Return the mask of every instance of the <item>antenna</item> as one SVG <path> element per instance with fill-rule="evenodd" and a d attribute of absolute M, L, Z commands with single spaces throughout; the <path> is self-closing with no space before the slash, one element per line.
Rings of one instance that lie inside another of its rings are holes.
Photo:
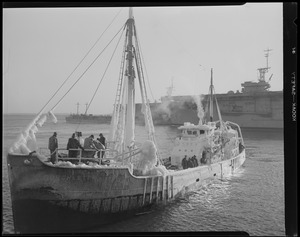
<path fill-rule="evenodd" d="M 265 55 L 267 64 L 267 67 L 265 68 L 269 69 L 268 64 L 268 62 L 269 52 L 273 50 L 271 49 L 267 48 L 269 49 L 264 50 L 265 53 L 266 51 Z"/>
<path fill-rule="evenodd" d="M 269 52 L 273 49 L 269 49 L 269 48 L 265 50 L 264 49 L 266 59 L 266 62 L 267 64 L 265 68 L 260 68 L 258 69 L 259 73 L 259 79 L 258 77 L 259 82 L 265 82 L 265 74 L 269 71 L 267 70 L 271 68 L 268 66 L 268 62 Z"/>

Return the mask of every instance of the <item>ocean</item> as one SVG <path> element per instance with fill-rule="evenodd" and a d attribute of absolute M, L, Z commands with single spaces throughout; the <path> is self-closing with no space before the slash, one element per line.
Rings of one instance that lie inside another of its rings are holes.
<path fill-rule="evenodd" d="M 95 228 L 88 231 L 88 233 L 109 232 L 186 232 L 193 231 L 197 232 L 208 231 L 244 231 L 253 236 L 285 236 L 284 171 L 284 139 L 283 130 L 272 130 L 242 129 L 246 150 L 246 161 L 239 171 L 232 176 L 222 180 L 213 180 L 205 185 L 201 189 L 152 212 L 142 215 L 134 216 L 125 220 L 108 225 Z M 13 220 L 8 179 L 7 174 L 6 157 L 8 149 L 20 133 L 34 118 L 34 114 L 12 114 L 3 116 L 2 173 L 3 203 L 2 234 L 14 234 Z M 48 121 L 41 127 L 36 135 L 39 147 L 47 147 L 49 137 L 56 131 L 58 135 L 59 146 L 66 147 L 68 139 L 75 130 L 82 131 L 84 137 L 91 135 L 98 136 L 101 131 L 107 138 L 109 130 L 109 125 L 100 125 L 90 124 L 86 125 L 66 124 L 64 115 L 56 115 L 58 120 L 56 124 Z M 163 157 L 167 157 L 178 131 L 176 127 L 170 126 L 155 126 L 158 147 Z M 146 138 L 143 127 L 136 126 L 136 140 L 143 142 Z"/>

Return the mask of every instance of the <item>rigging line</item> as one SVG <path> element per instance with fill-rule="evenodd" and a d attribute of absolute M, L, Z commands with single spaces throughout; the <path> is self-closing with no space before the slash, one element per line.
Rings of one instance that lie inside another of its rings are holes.
<path fill-rule="evenodd" d="M 56 91 L 54 94 L 42 108 L 38 114 L 40 114 L 49 103 L 54 97 L 58 92 L 64 85 L 73 74 L 76 70 L 81 64 L 87 56 L 98 42 L 102 37 L 103 35 L 111 25 L 119 14 L 123 8 L 121 8 L 119 12 L 117 14 L 113 19 L 111 22 L 100 36 L 94 44 L 85 55 L 73 70 L 66 79 Z"/>
<path fill-rule="evenodd" d="M 216 105 L 218 115 L 220 123 L 220 126 L 222 126 L 226 129 L 224 130 L 227 130 L 226 126 L 224 126 L 224 122 L 222 118 L 220 109 L 219 108 L 216 94 L 215 90 L 213 87 L 214 93 L 214 94 Z"/>
<path fill-rule="evenodd" d="M 149 117 L 151 118 L 147 117 L 147 120 L 150 119 L 149 127 L 150 125 L 149 132 L 156 147 L 157 145 L 156 138 L 154 132 L 154 126 L 151 111 L 150 105 L 148 99 L 146 87 L 144 77 L 142 65 L 142 60 L 140 56 L 141 55 L 138 41 L 137 36 L 138 35 L 135 35 L 136 41 L 136 45 L 137 51 L 136 49 L 137 55 L 135 52 L 136 58 L 137 69 L 138 67 L 141 74 L 139 77 L 141 76 L 141 81 L 140 83 L 142 84 L 141 87 L 144 91 L 144 96 L 146 101 L 143 102 L 146 104 L 146 110 L 144 116 L 151 116 Z M 157 150 L 158 162 L 159 164 L 163 164 L 163 163 L 160 152 L 158 151 Z"/>
<path fill-rule="evenodd" d="M 97 56 L 88 67 L 81 75 L 71 87 L 62 97 L 52 108 L 51 110 L 53 110 L 61 101 L 69 92 L 78 82 L 89 69 L 95 62 L 106 49 L 114 39 L 117 36 L 124 26 L 124 24 L 120 29 L 115 35 L 109 42 L 105 47 Z"/>
<path fill-rule="evenodd" d="M 113 113 L 114 119 L 116 118 L 119 113 L 116 112 L 120 109 L 117 109 L 120 103 L 121 98 L 122 94 L 123 81 L 125 66 L 125 58 L 127 43 L 127 37 L 125 37 L 124 43 L 122 56 L 120 65 L 119 76 L 117 90 L 114 102 L 114 106 Z M 120 87 L 120 92 L 119 90 Z"/>
<path fill-rule="evenodd" d="M 142 52 L 141 45 L 140 41 L 137 34 L 137 30 L 135 29 L 136 40 L 137 40 L 138 51 L 140 51 L 142 62 L 143 62 L 146 74 L 146 77 L 148 85 L 150 92 L 151 95 L 154 101 L 155 101 L 155 99 L 153 95 L 151 87 L 149 82 L 148 75 L 147 71 L 146 66 Z M 136 28 L 136 24 L 134 27 Z"/>
<path fill-rule="evenodd" d="M 136 45 L 138 58 L 141 74 L 143 84 L 145 93 L 145 98 L 146 100 L 145 102 L 148 106 L 151 114 L 150 104 L 149 106 L 149 104 L 147 92 L 144 78 L 145 78 L 144 76 L 142 64 L 141 54 L 139 45 L 138 40 L 136 35 Z M 152 124 L 153 122 L 152 118 L 151 116 Z"/>
<path fill-rule="evenodd" d="M 208 109 L 209 101 L 209 97 L 208 95 L 205 101 L 204 116 L 203 115 L 204 121 L 205 123 L 206 121 L 205 122 L 207 115 L 208 117 Z M 211 94 L 210 93 L 210 88 L 209 90 L 207 95 Z"/>
<path fill-rule="evenodd" d="M 116 48 L 117 50 L 119 44 L 124 32 L 124 28 L 122 32 L 122 33 L 113 52 L 113 53 L 105 70 L 99 83 L 98 84 L 98 85 L 89 104 L 88 105 L 86 111 L 87 112 L 97 92 L 104 78 L 104 76 L 105 76 L 109 66 L 116 51 Z"/>

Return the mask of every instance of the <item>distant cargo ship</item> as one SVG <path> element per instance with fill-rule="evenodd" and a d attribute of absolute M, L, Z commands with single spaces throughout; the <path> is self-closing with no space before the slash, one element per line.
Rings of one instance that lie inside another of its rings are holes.
<path fill-rule="evenodd" d="M 242 88 L 241 92 L 236 92 L 230 91 L 226 94 L 216 94 L 219 106 L 223 119 L 235 122 L 244 128 L 283 128 L 283 91 L 269 91 L 270 85 L 270 79 L 272 78 L 273 74 L 269 77 L 268 81 L 266 81 L 266 74 L 269 70 L 268 59 L 270 49 L 267 49 L 265 56 L 267 60 L 267 66 L 262 68 L 258 68 L 259 76 L 257 82 L 247 81 L 241 84 Z M 198 123 L 199 119 L 197 115 L 197 105 L 192 96 L 171 96 L 172 86 L 170 88 L 167 96 L 161 98 L 161 103 L 150 103 L 154 125 L 180 125 L 187 121 L 196 124 Z M 136 120 L 143 122 L 143 115 L 141 112 L 141 104 L 136 104 Z M 202 102 L 202 107 L 205 108 L 207 104 L 208 95 L 204 95 Z"/>
<path fill-rule="evenodd" d="M 77 114 L 71 114 L 65 118 L 67 123 L 80 124 L 110 124 L 112 116 L 110 115 L 102 115 L 84 114 L 79 114 L 79 103 L 77 103 Z"/>
<path fill-rule="evenodd" d="M 110 124 L 112 116 L 110 115 L 98 115 L 88 114 L 90 115 L 82 114 L 72 114 L 66 117 L 66 122 L 69 123 L 73 123 L 78 124 L 80 123 L 85 124 Z"/>

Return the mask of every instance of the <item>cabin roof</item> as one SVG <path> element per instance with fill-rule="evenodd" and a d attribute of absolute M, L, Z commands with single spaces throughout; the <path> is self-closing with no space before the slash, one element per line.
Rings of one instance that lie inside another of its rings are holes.
<path fill-rule="evenodd" d="M 178 127 L 178 129 L 182 130 L 186 129 L 201 130 L 207 130 L 211 129 L 208 127 L 210 126 L 204 125 L 199 124 L 201 125 L 195 125 L 190 123 L 186 123 L 182 126 Z"/>

